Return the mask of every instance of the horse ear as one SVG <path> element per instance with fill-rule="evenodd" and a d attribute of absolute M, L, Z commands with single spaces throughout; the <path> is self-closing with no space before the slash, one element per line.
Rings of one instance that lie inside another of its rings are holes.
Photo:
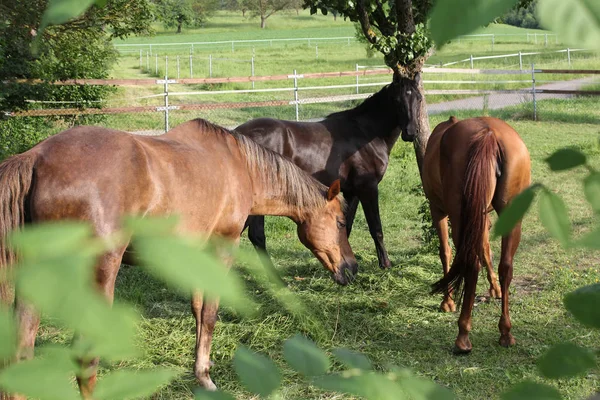
<path fill-rule="evenodd" d="M 327 196 L 327 200 L 330 201 L 337 197 L 337 196 L 340 192 L 340 179 L 336 179 L 331 185 L 328 189 Z"/>
<path fill-rule="evenodd" d="M 416 85 L 420 85 L 421 81 L 421 74 L 419 71 L 415 76 L 414 81 Z"/>

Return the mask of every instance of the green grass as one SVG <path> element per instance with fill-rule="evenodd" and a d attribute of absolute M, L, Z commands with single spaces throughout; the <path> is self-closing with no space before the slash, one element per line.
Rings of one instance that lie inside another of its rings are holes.
<path fill-rule="evenodd" d="M 350 242 L 361 266 L 357 280 L 349 287 L 337 287 L 314 257 L 297 241 L 294 224 L 285 218 L 267 217 L 267 244 L 277 268 L 288 287 L 312 311 L 320 326 L 317 330 L 312 320 L 290 316 L 267 290 L 256 282 L 238 266 L 248 286 L 248 293 L 259 306 L 257 316 L 244 319 L 229 309 L 222 309 L 215 333 L 212 355 L 215 364 L 211 373 L 218 386 L 233 393 L 236 398 L 253 398 L 238 383 L 232 365 L 233 352 L 240 343 L 272 357 L 283 371 L 283 386 L 274 399 L 337 399 L 350 397 L 318 391 L 287 367 L 282 356 L 282 342 L 297 332 L 309 336 L 328 352 L 337 347 L 347 347 L 367 354 L 379 370 L 391 365 L 405 366 L 451 389 L 461 399 L 495 399 L 510 386 L 524 379 L 542 380 L 536 370 L 535 360 L 554 343 L 569 341 L 596 349 L 600 333 L 581 327 L 561 306 L 562 295 L 578 287 L 598 281 L 598 254 L 586 251 L 562 249 L 543 229 L 535 211 L 525 217 L 521 245 L 516 257 L 513 283 L 511 287 L 511 314 L 517 345 L 509 350 L 497 345 L 500 303 L 479 301 L 473 312 L 472 355 L 459 357 L 450 352 L 457 332 L 457 314 L 442 314 L 437 309 L 442 297 L 429 295 L 429 285 L 441 276 L 441 267 L 436 250 L 422 241 L 422 217 L 418 211 L 424 200 L 419 190 L 419 178 L 411 145 L 400 141 L 392 152 L 389 168 L 381 186 L 381 211 L 386 243 L 394 267 L 389 271 L 379 270 L 373 244 L 360 209 Z M 189 310 L 189 302 L 150 277 L 141 268 L 127 267 L 120 270 L 115 301 L 133 304 L 142 316 L 137 344 L 145 355 L 140 359 L 115 365 L 103 365 L 101 373 L 124 366 L 143 368 L 161 365 L 177 368 L 183 374 L 152 399 L 190 399 L 195 386 L 193 374 L 194 321 Z M 574 234 L 578 236 L 592 229 L 596 220 L 584 199 L 581 182 L 585 170 L 551 173 L 542 160 L 565 144 L 584 150 L 593 166 L 600 167 L 600 149 L 598 145 L 600 110 L 593 99 L 543 102 L 546 112 L 542 123 L 512 119 L 508 121 L 520 133 L 531 153 L 533 180 L 544 183 L 564 199 L 573 223 Z M 596 369 L 581 378 L 551 382 L 567 398 L 582 399 L 600 389 Z M 56 342 L 69 343 L 69 335 L 44 321 L 38 343 Z M 478 294 L 487 293 L 486 279 L 481 275 Z M 449 116 L 440 115 L 431 119 L 432 127 Z M 499 254 L 499 241 L 493 243 L 496 262 Z M 510 110 L 503 110 L 499 115 L 511 118 Z M 249 242 L 244 238 L 241 245 L 250 250 Z M 458 113 L 461 118 L 470 114 Z"/>

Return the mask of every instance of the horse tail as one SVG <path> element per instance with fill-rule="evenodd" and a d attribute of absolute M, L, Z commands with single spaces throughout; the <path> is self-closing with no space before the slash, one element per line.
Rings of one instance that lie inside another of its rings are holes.
<path fill-rule="evenodd" d="M 16 261 L 16 254 L 8 248 L 7 238 L 12 231 L 16 230 L 25 223 L 26 214 L 28 211 L 26 207 L 26 198 L 30 190 L 36 156 L 30 152 L 16 155 L 0 163 L 0 301 L 5 304 L 12 304 L 12 288 L 5 276 L 8 267 Z"/>
<path fill-rule="evenodd" d="M 466 277 L 476 269 L 478 261 L 485 262 L 484 235 L 488 225 L 489 218 L 487 210 L 489 199 L 489 193 L 493 192 L 492 187 L 495 183 L 493 178 L 501 152 L 497 139 L 491 129 L 485 128 L 476 133 L 472 139 L 467 154 L 468 163 L 464 175 L 464 185 L 461 202 L 460 229 L 456 253 L 449 272 L 447 275 L 432 285 L 432 293 L 440 293 L 452 288 L 456 294 L 455 298 L 460 299 L 462 285 Z"/>

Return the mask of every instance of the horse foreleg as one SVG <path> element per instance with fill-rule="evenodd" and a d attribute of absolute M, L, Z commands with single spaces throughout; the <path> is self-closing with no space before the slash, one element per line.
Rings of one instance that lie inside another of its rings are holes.
<path fill-rule="evenodd" d="M 217 389 L 211 378 L 209 373 L 210 365 L 210 353 L 213 333 L 217 318 L 218 304 L 218 300 L 207 300 L 202 298 L 202 294 L 196 293 L 193 298 L 192 303 L 192 308 L 196 321 L 196 357 L 194 371 L 196 377 L 200 385 L 207 390 L 215 390 Z"/>
<path fill-rule="evenodd" d="M 436 207 L 430 205 L 430 210 L 434 227 L 436 230 L 440 243 L 439 254 L 443 269 L 444 277 L 449 273 L 451 261 L 451 249 L 449 243 L 448 216 L 441 211 Z M 449 288 L 444 292 L 444 297 L 440 306 L 441 311 L 446 312 L 452 312 L 456 311 L 456 306 L 451 296 L 453 291 Z"/>
<path fill-rule="evenodd" d="M 122 259 L 124 253 L 127 245 L 119 249 L 103 255 L 96 267 L 96 283 L 98 288 L 108 301 L 111 306 L 114 299 L 114 291 L 116 279 Z M 83 399 L 92 398 L 92 394 L 96 383 L 97 375 L 97 369 L 99 362 L 99 358 L 95 358 L 90 360 L 80 360 L 81 369 L 81 373 L 77 375 L 77 382 Z"/>
<path fill-rule="evenodd" d="M 510 332 L 511 328 L 511 324 L 509 312 L 509 289 L 513 274 L 513 259 L 520 242 L 521 232 L 521 222 L 519 222 L 508 235 L 502 238 L 501 254 L 501 258 L 499 266 L 499 270 L 500 284 L 502 292 L 502 313 L 499 323 L 500 337 L 499 342 L 501 346 L 508 347 L 515 344 L 515 340 Z"/>
<path fill-rule="evenodd" d="M 369 188 L 360 193 L 359 198 L 363 208 L 370 233 L 375 243 L 380 268 L 384 269 L 392 267 L 384 244 L 384 240 L 379 210 L 378 193 L 378 188 L 376 186 Z"/>
<path fill-rule="evenodd" d="M 486 229 L 483 235 L 483 248 L 487 273 L 487 278 L 490 285 L 489 294 L 491 298 L 501 298 L 501 289 L 498 283 L 493 267 L 492 253 L 490 244 L 489 239 L 489 230 L 490 222 L 488 218 L 488 229 Z"/>
<path fill-rule="evenodd" d="M 346 198 L 346 194 L 344 195 L 347 205 L 345 216 L 346 224 L 347 237 L 349 238 L 351 233 L 359 201 L 358 197 L 354 195 L 348 195 Z"/>

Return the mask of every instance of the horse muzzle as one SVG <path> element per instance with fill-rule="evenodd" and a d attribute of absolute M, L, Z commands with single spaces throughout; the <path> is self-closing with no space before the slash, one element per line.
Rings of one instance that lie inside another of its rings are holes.
<path fill-rule="evenodd" d="M 358 271 L 358 265 L 355 261 L 351 263 L 345 261 L 337 268 L 336 273 L 333 274 L 333 278 L 335 282 L 343 286 L 347 285 L 353 281 Z"/>

